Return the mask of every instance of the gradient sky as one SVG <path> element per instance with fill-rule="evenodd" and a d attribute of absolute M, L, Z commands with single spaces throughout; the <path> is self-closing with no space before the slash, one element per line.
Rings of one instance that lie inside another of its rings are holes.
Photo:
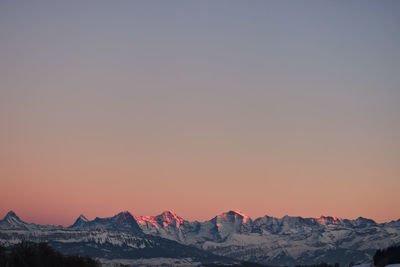
<path fill-rule="evenodd" d="M 22 219 L 32 222 L 69 225 L 82 213 L 89 218 L 110 216 L 126 209 L 137 215 L 154 215 L 168 209 L 187 219 L 205 220 L 230 209 L 239 209 L 253 218 L 263 215 L 317 217 L 323 214 L 347 218 L 366 217 L 382 222 L 400 218 L 400 1 L 0 1 L 0 216 L 13 209 Z"/>

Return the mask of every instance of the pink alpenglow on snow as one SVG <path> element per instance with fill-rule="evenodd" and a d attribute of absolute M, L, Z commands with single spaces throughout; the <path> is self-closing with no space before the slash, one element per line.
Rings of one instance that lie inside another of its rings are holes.
<path fill-rule="evenodd" d="M 138 216 L 136 217 L 135 217 L 138 223 L 142 225 L 144 225 L 148 224 L 152 225 L 157 228 L 159 228 L 159 227 L 156 220 L 155 220 L 154 216 Z"/>
<path fill-rule="evenodd" d="M 164 212 L 156 216 L 136 216 L 137 222 L 142 225 L 144 225 L 149 224 L 154 226 L 159 229 L 159 225 L 162 225 L 163 227 L 167 227 L 172 224 L 178 228 L 180 227 L 180 226 L 184 221 L 185 220 L 174 213 L 170 211 L 164 211 Z"/>
<path fill-rule="evenodd" d="M 161 221 L 165 227 L 173 223 L 175 223 L 175 225 L 178 229 L 183 222 L 184 222 L 184 219 L 178 216 L 174 213 L 170 211 L 164 211 L 163 213 L 155 217 L 154 219 L 159 222 Z"/>
<path fill-rule="evenodd" d="M 240 219 L 242 220 L 242 224 L 244 224 L 251 218 L 245 214 L 238 209 L 235 209 L 237 210 L 226 212 L 225 212 L 216 216 L 218 218 L 228 218 L 228 216 L 233 216 L 234 219 Z"/>
<path fill-rule="evenodd" d="M 342 219 L 334 216 L 321 216 L 320 218 L 316 218 L 315 220 L 322 224 L 338 224 L 340 223 Z"/>

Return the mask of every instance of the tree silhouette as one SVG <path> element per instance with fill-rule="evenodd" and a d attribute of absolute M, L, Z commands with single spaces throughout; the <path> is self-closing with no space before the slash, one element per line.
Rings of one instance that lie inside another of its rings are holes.
<path fill-rule="evenodd" d="M 74 267 L 100 267 L 99 262 L 87 256 L 64 255 L 54 249 L 46 243 L 22 242 L 8 249 L 0 244 L 0 266 L 9 267 L 52 267 L 54 266 L 65 267 L 69 266 Z"/>
<path fill-rule="evenodd" d="M 391 264 L 400 263 L 400 246 L 392 246 L 385 249 L 376 251 L 374 257 L 373 255 L 374 265 L 377 267 L 383 267 L 389 264 Z"/>

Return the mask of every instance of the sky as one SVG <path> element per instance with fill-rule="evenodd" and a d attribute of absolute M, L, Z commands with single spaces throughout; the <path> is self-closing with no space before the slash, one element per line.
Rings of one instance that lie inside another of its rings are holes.
<path fill-rule="evenodd" d="M 11 209 L 28 222 L 69 225 L 82 213 L 89 218 L 108 217 L 126 209 L 136 215 L 155 215 L 169 209 L 188 220 L 207 220 L 225 211 L 239 209 L 253 218 L 266 215 L 280 217 L 285 215 L 309 217 L 328 215 L 352 219 L 362 216 L 382 222 L 400 219 L 400 15 L 400 1 L 71 1 L 10 1 L 0 1 L 0 218 Z"/>

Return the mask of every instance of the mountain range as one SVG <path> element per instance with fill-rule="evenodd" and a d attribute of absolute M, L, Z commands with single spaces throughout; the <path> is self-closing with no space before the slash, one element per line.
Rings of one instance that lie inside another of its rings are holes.
<path fill-rule="evenodd" d="M 287 216 L 280 218 L 266 216 L 253 219 L 238 210 L 223 213 L 203 222 L 186 220 L 170 211 L 166 211 L 156 216 L 135 216 L 126 210 L 111 217 L 89 220 L 81 214 L 70 227 L 30 224 L 22 221 L 12 210 L 0 222 L 0 241 L 6 245 L 11 245 L 23 240 L 48 242 L 63 253 L 83 254 L 102 259 L 137 259 L 141 258 L 154 259 L 168 258 L 185 259 L 194 265 L 205 263 L 231 263 L 245 261 L 271 265 L 287 265 L 310 264 L 321 262 L 347 264 L 351 262 L 369 262 L 377 249 L 400 244 L 400 220 L 384 223 L 377 223 L 373 220 L 360 217 L 354 220 L 325 216 L 318 218 L 307 218 Z"/>

